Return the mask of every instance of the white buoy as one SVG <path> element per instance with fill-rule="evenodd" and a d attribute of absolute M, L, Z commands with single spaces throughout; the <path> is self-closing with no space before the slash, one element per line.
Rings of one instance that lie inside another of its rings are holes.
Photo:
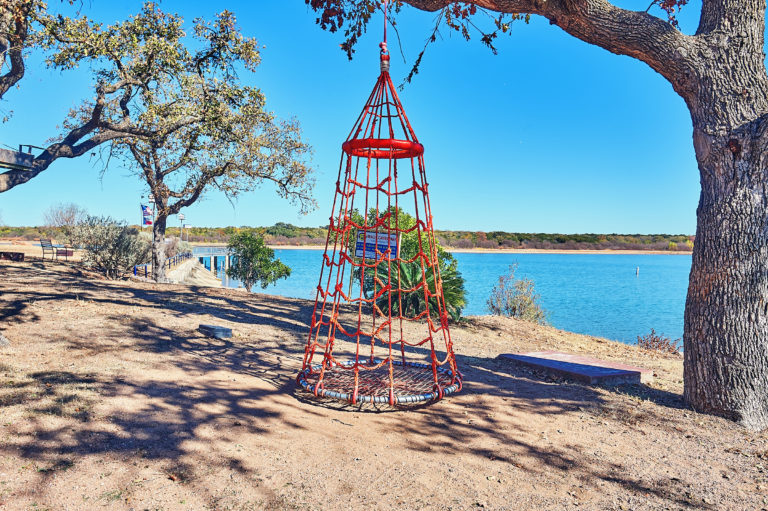
<path fill-rule="evenodd" d="M 639 267 L 640 266 L 636 267 L 636 276 L 639 276 Z"/>

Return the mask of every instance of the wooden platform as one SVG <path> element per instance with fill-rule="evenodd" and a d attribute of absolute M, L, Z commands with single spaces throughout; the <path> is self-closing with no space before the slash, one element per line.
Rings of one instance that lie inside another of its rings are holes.
<path fill-rule="evenodd" d="M 554 374 L 566 377 L 589 384 L 598 384 L 611 385 L 649 383 L 653 378 L 653 370 L 598 359 L 590 357 L 554 351 L 542 351 L 517 354 L 502 354 L 498 357 L 509 360 Z"/>

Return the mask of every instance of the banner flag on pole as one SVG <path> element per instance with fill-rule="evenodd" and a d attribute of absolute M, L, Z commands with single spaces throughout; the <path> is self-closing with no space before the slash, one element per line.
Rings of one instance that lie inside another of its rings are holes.
<path fill-rule="evenodd" d="M 142 225 L 152 225 L 153 221 L 153 213 L 152 209 L 147 206 L 142 204 L 141 207 L 142 211 L 143 223 Z"/>

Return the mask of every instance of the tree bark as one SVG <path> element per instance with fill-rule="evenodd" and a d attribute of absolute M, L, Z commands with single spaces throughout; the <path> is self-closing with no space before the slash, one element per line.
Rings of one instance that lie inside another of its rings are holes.
<path fill-rule="evenodd" d="M 163 283 L 167 281 L 164 264 L 166 259 L 165 254 L 165 234 L 167 221 L 167 217 L 158 204 L 158 214 L 153 225 L 152 265 L 152 277 L 155 282 Z"/>
<path fill-rule="evenodd" d="M 764 116 L 725 135 L 713 136 L 697 130 L 695 136 L 700 165 L 702 190 L 697 215 L 697 230 L 685 313 L 684 354 L 685 400 L 695 409 L 728 417 L 753 430 L 765 429 L 768 425 L 768 192 L 768 156 L 764 153 L 768 144 L 768 116 Z"/>

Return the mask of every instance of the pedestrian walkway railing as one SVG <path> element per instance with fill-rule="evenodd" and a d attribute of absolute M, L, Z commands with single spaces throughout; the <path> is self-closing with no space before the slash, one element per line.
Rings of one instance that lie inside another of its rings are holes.
<path fill-rule="evenodd" d="M 163 267 L 169 270 L 179 265 L 183 262 L 193 257 L 192 252 L 186 252 L 184 253 L 178 254 L 172 257 L 167 258 L 163 264 Z M 147 263 L 142 265 L 135 265 L 133 268 L 133 276 L 141 276 L 148 277 L 151 273 L 151 263 Z"/>

